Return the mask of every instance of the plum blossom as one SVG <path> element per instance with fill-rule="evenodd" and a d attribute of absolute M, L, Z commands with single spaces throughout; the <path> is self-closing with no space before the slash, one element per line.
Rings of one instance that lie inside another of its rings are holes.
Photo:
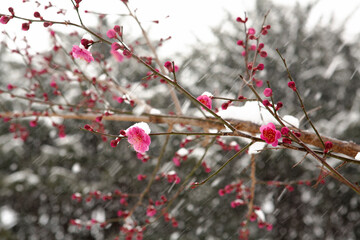
<path fill-rule="evenodd" d="M 281 132 L 278 130 L 276 130 L 275 126 L 273 123 L 269 123 L 266 125 L 264 125 L 260 127 L 260 131 L 261 133 L 260 138 L 264 140 L 265 140 L 266 143 L 271 144 L 272 144 L 273 147 L 276 147 L 278 144 L 278 139 L 281 138 Z"/>
<path fill-rule="evenodd" d="M 110 52 L 114 58 L 115 58 L 117 62 L 122 62 L 124 58 L 124 56 L 117 50 L 111 49 Z"/>
<path fill-rule="evenodd" d="M 270 88 L 265 88 L 264 92 L 263 92 L 266 97 L 268 97 L 272 96 L 272 89 Z"/>
<path fill-rule="evenodd" d="M 157 212 L 154 206 L 153 205 L 149 205 L 147 208 L 146 215 L 149 217 L 153 217 L 156 213 Z"/>
<path fill-rule="evenodd" d="M 151 142 L 151 138 L 148 134 L 150 133 L 150 129 L 148 125 L 144 122 L 139 122 L 141 123 L 137 123 L 130 127 L 126 130 L 126 134 L 128 142 L 131 144 L 136 152 L 144 154 L 145 152 L 149 150 L 149 146 Z"/>
<path fill-rule="evenodd" d="M 80 46 L 74 45 L 73 46 L 71 53 L 74 58 L 77 58 L 82 59 L 88 62 L 89 64 L 92 61 L 94 61 L 94 59 L 90 51 L 87 50 L 79 47 Z"/>
<path fill-rule="evenodd" d="M 10 19 L 9 17 L 5 16 L 1 16 L 0 21 L 0 23 L 5 24 L 7 24 Z"/>
<path fill-rule="evenodd" d="M 212 108 L 212 99 L 211 101 L 212 94 L 208 93 L 209 92 L 204 92 L 201 96 L 197 97 L 197 100 L 203 104 L 210 109 Z M 204 109 L 203 106 L 202 109 Z"/>
<path fill-rule="evenodd" d="M 113 39 L 111 38 L 116 38 L 116 34 L 115 30 L 111 29 L 109 30 L 108 30 L 106 34 L 108 38 Z"/>

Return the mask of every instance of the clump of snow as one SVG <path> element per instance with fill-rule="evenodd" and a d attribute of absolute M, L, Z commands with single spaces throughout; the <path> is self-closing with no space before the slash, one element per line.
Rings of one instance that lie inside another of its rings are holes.
<path fill-rule="evenodd" d="M 248 121 L 252 122 L 256 124 L 262 125 L 270 123 L 278 124 L 277 120 L 272 116 L 262 103 L 258 102 L 246 102 L 244 106 L 230 106 L 225 110 L 219 110 L 218 115 L 224 119 L 231 119 L 243 121 Z M 290 126 L 299 127 L 300 123 L 296 117 L 289 115 L 285 115 L 283 118 L 285 125 Z M 227 128 L 228 132 L 231 130 Z"/>
<path fill-rule="evenodd" d="M 254 210 L 255 213 L 262 222 L 265 222 L 266 221 L 264 212 L 260 209 L 258 210 Z"/>
<path fill-rule="evenodd" d="M 269 199 L 266 199 L 264 203 L 262 205 L 261 210 L 262 208 L 264 212 L 270 214 L 268 213 L 273 213 L 274 209 L 275 209 L 273 201 Z"/>
<path fill-rule="evenodd" d="M 259 154 L 263 149 L 266 145 L 266 143 L 264 142 L 255 142 L 255 143 L 251 145 L 248 149 L 248 153 L 251 154 Z"/>
<path fill-rule="evenodd" d="M 79 163 L 74 163 L 76 164 L 73 164 L 72 168 L 72 172 L 77 173 L 79 173 L 81 171 L 81 167 Z"/>
<path fill-rule="evenodd" d="M 126 131 L 133 127 L 138 127 L 144 130 L 146 134 L 150 134 L 151 131 L 149 125 L 147 123 L 143 122 L 138 122 L 140 123 L 136 123 L 128 128 Z"/>
<path fill-rule="evenodd" d="M 161 111 L 155 108 L 151 108 L 150 113 L 151 114 L 158 115 L 162 114 Z"/>
<path fill-rule="evenodd" d="M 299 119 L 293 116 L 289 115 L 285 115 L 283 118 L 283 120 L 286 126 L 293 126 L 297 128 L 298 128 L 300 124 Z"/>
<path fill-rule="evenodd" d="M 40 177 L 39 179 L 38 175 L 34 174 L 32 170 L 28 169 L 25 169 L 27 170 L 18 171 L 11 174 L 4 178 L 3 183 L 4 181 L 5 185 L 9 185 L 18 182 L 26 182 L 30 185 L 37 185 L 40 181 Z"/>
<path fill-rule="evenodd" d="M 271 122 L 276 122 L 275 118 L 269 113 L 263 105 L 262 103 L 256 102 L 246 102 L 244 106 L 230 106 L 225 110 L 219 110 L 218 115 L 225 119 L 231 119 L 245 121 L 250 121 L 257 124 L 265 124 Z"/>
<path fill-rule="evenodd" d="M 181 157 L 187 156 L 189 153 L 189 151 L 185 148 L 181 148 L 177 151 L 177 155 Z"/>
<path fill-rule="evenodd" d="M 0 210 L 0 224 L 2 228 L 9 229 L 16 225 L 18 221 L 18 215 L 16 211 L 15 211 L 10 207 L 6 205 L 4 206 L 2 206 Z"/>
<path fill-rule="evenodd" d="M 145 109 L 146 106 L 143 104 L 138 104 L 134 109 L 133 107 L 133 111 L 132 111 L 135 116 L 139 116 L 144 113 Z"/>
<path fill-rule="evenodd" d="M 103 208 L 98 208 L 94 210 L 93 210 L 91 214 L 91 218 L 97 220 L 99 222 L 104 222 L 106 220 L 106 216 L 105 212 Z"/>
<path fill-rule="evenodd" d="M 200 95 L 205 95 L 211 98 L 212 96 L 213 98 L 213 94 L 212 94 L 209 92 L 206 91 L 204 92 Z"/>

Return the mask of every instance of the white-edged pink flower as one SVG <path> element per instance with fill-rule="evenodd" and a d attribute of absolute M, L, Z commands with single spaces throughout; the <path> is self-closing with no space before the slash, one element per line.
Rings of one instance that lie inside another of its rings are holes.
<path fill-rule="evenodd" d="M 117 50 L 111 49 L 110 52 L 114 58 L 115 58 L 117 62 L 122 62 L 124 58 L 124 56 Z"/>
<path fill-rule="evenodd" d="M 71 53 L 74 58 L 82 59 L 88 62 L 89 64 L 92 61 L 94 61 L 94 59 L 90 51 L 87 50 L 79 47 L 80 46 L 74 45 L 73 46 Z"/>
<path fill-rule="evenodd" d="M 205 92 L 200 96 L 196 99 L 210 109 L 212 108 L 212 98 L 211 100 L 212 95 L 211 93 Z M 203 106 L 202 108 L 204 109 Z"/>
<path fill-rule="evenodd" d="M 143 122 L 141 122 L 133 125 L 126 130 L 126 134 L 128 142 L 131 144 L 136 152 L 144 154 L 145 152 L 149 150 L 149 146 L 151 143 L 151 139 L 149 135 L 151 130 L 150 129 L 147 123 Z"/>

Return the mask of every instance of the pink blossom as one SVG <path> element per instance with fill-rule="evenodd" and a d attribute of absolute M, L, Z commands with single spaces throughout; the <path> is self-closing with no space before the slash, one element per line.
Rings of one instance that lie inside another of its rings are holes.
<path fill-rule="evenodd" d="M 28 31 L 30 26 L 30 24 L 28 23 L 23 23 L 22 26 L 22 30 L 24 31 Z"/>
<path fill-rule="evenodd" d="M 292 89 L 294 91 L 296 91 L 296 86 L 294 81 L 290 81 L 289 83 L 288 81 L 288 87 Z"/>
<path fill-rule="evenodd" d="M 220 189 L 219 188 L 218 193 L 220 196 L 224 196 L 226 192 L 225 191 L 224 189 Z"/>
<path fill-rule="evenodd" d="M 114 31 L 118 33 L 120 36 L 121 34 L 121 27 L 119 25 L 115 25 L 113 29 L 114 29 Z"/>
<path fill-rule="evenodd" d="M 88 50 L 80 48 L 79 46 L 75 45 L 74 44 L 71 53 L 74 58 L 77 58 L 82 59 L 88 62 L 89 64 L 92 61 L 94 61 L 94 59 L 92 55 Z"/>
<path fill-rule="evenodd" d="M 249 219 L 252 223 L 253 222 L 257 219 L 257 215 L 253 212 L 252 212 L 249 217 Z"/>
<path fill-rule="evenodd" d="M 138 174 L 137 179 L 139 180 L 137 181 L 142 181 L 146 179 L 147 176 L 146 175 Z"/>
<path fill-rule="evenodd" d="M 212 101 L 210 97 L 206 95 L 202 95 L 200 96 L 196 99 L 210 109 L 212 108 Z M 202 109 L 204 109 L 203 106 Z"/>
<path fill-rule="evenodd" d="M 29 127 L 36 127 L 37 125 L 37 120 L 34 120 L 30 121 L 29 125 L 31 126 Z"/>
<path fill-rule="evenodd" d="M 157 212 L 154 206 L 153 205 L 149 205 L 147 208 L 146 215 L 150 217 L 153 217 L 156 213 Z"/>
<path fill-rule="evenodd" d="M 262 87 L 263 85 L 263 81 L 261 80 L 257 80 L 255 81 L 256 87 Z"/>
<path fill-rule="evenodd" d="M 112 49 L 111 48 L 110 52 L 116 60 L 118 62 L 122 62 L 124 58 L 124 57 L 119 51 Z"/>
<path fill-rule="evenodd" d="M 272 89 L 270 88 L 265 88 L 264 92 L 263 92 L 266 97 L 268 97 L 272 96 Z"/>
<path fill-rule="evenodd" d="M 166 61 L 164 64 L 165 69 L 166 67 L 171 73 L 172 71 L 172 63 L 170 61 Z"/>
<path fill-rule="evenodd" d="M 282 127 L 281 132 L 282 135 L 287 136 L 288 136 L 290 131 L 289 128 L 285 127 Z"/>
<path fill-rule="evenodd" d="M 324 153 L 328 153 L 331 148 L 333 147 L 333 143 L 330 141 L 326 141 L 324 145 L 325 145 Z"/>
<path fill-rule="evenodd" d="M 180 159 L 177 157 L 173 157 L 173 159 L 172 160 L 175 165 L 175 166 L 179 167 L 180 165 Z"/>
<path fill-rule="evenodd" d="M 115 42 L 111 44 L 111 48 L 112 50 L 116 50 L 121 49 L 121 47 L 119 43 Z"/>
<path fill-rule="evenodd" d="M 132 145 L 135 151 L 143 154 L 144 153 L 149 150 L 149 146 L 151 142 L 151 137 L 147 134 L 150 133 L 150 129 L 146 123 L 137 123 L 127 129 L 126 134 L 128 142 Z"/>
<path fill-rule="evenodd" d="M 264 98 L 263 102 L 262 102 L 265 107 L 267 107 L 271 106 L 271 102 L 270 104 L 269 100 L 265 99 Z"/>
<path fill-rule="evenodd" d="M 123 51 L 123 55 L 128 58 L 131 58 L 132 54 L 129 50 L 125 49 Z"/>
<path fill-rule="evenodd" d="M 116 147 L 119 142 L 119 141 L 120 140 L 116 139 L 111 141 L 110 142 L 111 147 Z"/>
<path fill-rule="evenodd" d="M 260 71 L 264 69 L 264 64 L 260 63 L 259 63 L 257 67 L 258 71 L 259 69 Z"/>
<path fill-rule="evenodd" d="M 278 145 L 278 139 L 281 138 L 281 132 L 277 130 L 276 129 L 274 124 L 273 123 L 269 123 L 266 125 L 264 125 L 260 127 L 260 131 L 261 133 L 260 138 L 264 140 L 265 140 L 266 143 L 271 144 L 275 147 Z"/>
<path fill-rule="evenodd" d="M 8 84 L 7 87 L 8 90 L 10 91 L 14 89 L 15 88 L 17 88 L 13 85 L 11 84 Z"/>
<path fill-rule="evenodd" d="M 264 58 L 267 57 L 267 52 L 265 51 L 260 51 L 260 56 Z"/>
<path fill-rule="evenodd" d="M 106 34 L 108 38 L 112 38 L 110 39 L 115 38 L 116 38 L 116 34 L 115 30 L 111 29 L 109 30 L 108 30 Z"/>
<path fill-rule="evenodd" d="M 266 224 L 266 228 L 269 232 L 270 231 L 273 229 L 273 225 L 268 223 Z"/>
<path fill-rule="evenodd" d="M 250 35 L 254 35 L 256 32 L 254 28 L 249 28 L 248 33 Z"/>
<path fill-rule="evenodd" d="M 7 24 L 10 19 L 10 18 L 6 16 L 2 16 L 0 19 L 0 23 L 5 24 Z"/>

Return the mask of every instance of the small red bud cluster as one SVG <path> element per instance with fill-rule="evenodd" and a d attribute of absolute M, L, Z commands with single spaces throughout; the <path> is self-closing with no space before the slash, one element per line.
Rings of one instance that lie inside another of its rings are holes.
<path fill-rule="evenodd" d="M 269 25 L 265 25 L 267 26 L 263 26 L 261 32 L 262 35 L 266 35 L 268 32 L 268 30 L 272 27 Z"/>
<path fill-rule="evenodd" d="M 242 17 L 237 17 L 236 20 L 238 22 L 244 23 L 245 24 L 248 20 L 247 16 L 245 19 L 240 18 Z"/>
<path fill-rule="evenodd" d="M 36 11 L 35 13 L 34 11 L 34 16 L 35 18 L 39 18 L 40 20 L 44 20 L 40 13 Z"/>
<path fill-rule="evenodd" d="M 283 104 L 280 100 L 276 105 L 275 110 L 277 111 L 284 106 L 283 105 Z"/>
<path fill-rule="evenodd" d="M 178 227 L 178 223 L 176 219 L 169 214 L 167 213 L 166 213 L 162 216 L 164 216 L 164 220 L 167 222 L 171 221 L 173 227 L 176 227 L 174 228 Z"/>
<path fill-rule="evenodd" d="M 76 6 L 75 4 L 75 8 L 79 8 L 79 5 L 82 0 L 75 0 Z"/>
<path fill-rule="evenodd" d="M 180 166 L 180 161 L 186 161 L 188 157 L 188 155 L 192 153 L 193 151 L 193 149 L 180 148 L 175 154 L 173 158 L 173 159 L 174 164 L 178 167 Z"/>
<path fill-rule="evenodd" d="M 145 153 L 144 154 L 137 152 L 137 158 L 143 162 L 145 163 L 146 162 L 151 158 Z"/>
<path fill-rule="evenodd" d="M 24 31 L 28 31 L 30 27 L 31 22 L 26 22 L 28 23 L 23 23 L 22 26 L 22 30 Z"/>
<path fill-rule="evenodd" d="M 81 40 L 81 45 L 83 45 L 85 49 L 87 49 L 95 42 L 93 40 L 89 40 L 84 38 L 82 39 Z"/>
<path fill-rule="evenodd" d="M 206 173 L 210 173 L 211 172 L 211 168 L 207 165 L 205 161 L 203 161 L 202 164 L 201 164 L 204 169 L 204 170 Z"/>
<path fill-rule="evenodd" d="M 233 141 L 228 144 L 226 144 L 226 143 L 221 137 L 217 137 L 216 139 L 216 143 L 220 146 L 221 146 L 222 149 L 226 151 L 230 151 L 232 150 L 239 151 L 240 149 L 240 147 L 238 143 L 234 141 Z"/>
<path fill-rule="evenodd" d="M 169 182 L 167 183 L 172 183 L 179 184 L 181 181 L 180 177 L 178 176 L 176 172 L 172 170 L 173 171 L 170 171 L 166 173 L 161 173 L 161 175 L 156 177 L 156 178 L 154 179 L 159 180 L 162 178 L 167 178 L 165 179 Z"/>
<path fill-rule="evenodd" d="M 286 144 L 289 144 L 289 146 L 292 142 L 290 138 L 289 137 L 290 132 L 289 128 L 285 127 L 282 127 L 281 129 L 281 133 L 283 137 L 282 142 Z"/>
<path fill-rule="evenodd" d="M 164 63 L 164 67 L 170 72 L 178 72 L 179 68 L 177 65 L 174 65 L 174 67 L 173 67 L 173 63 L 169 61 L 167 61 Z"/>
<path fill-rule="evenodd" d="M 288 81 L 288 87 L 292 89 L 294 91 L 298 90 L 296 88 L 295 82 L 294 81 L 290 81 L 289 83 Z"/>
<path fill-rule="evenodd" d="M 258 46 L 258 49 L 257 50 L 260 56 L 264 58 L 268 57 L 267 56 L 267 52 L 261 49 L 265 48 L 264 47 L 264 43 L 260 43 Z"/>
<path fill-rule="evenodd" d="M 333 143 L 330 141 L 326 141 L 324 145 L 325 145 L 324 152 L 325 154 L 329 152 L 333 147 Z"/>
<path fill-rule="evenodd" d="M 147 177 L 147 176 L 142 174 L 138 174 L 137 176 L 137 180 L 140 181 L 142 181 L 146 179 Z"/>
<path fill-rule="evenodd" d="M 224 110 L 225 110 L 229 107 L 232 102 L 231 100 L 230 100 L 226 102 L 221 105 L 221 109 Z"/>

